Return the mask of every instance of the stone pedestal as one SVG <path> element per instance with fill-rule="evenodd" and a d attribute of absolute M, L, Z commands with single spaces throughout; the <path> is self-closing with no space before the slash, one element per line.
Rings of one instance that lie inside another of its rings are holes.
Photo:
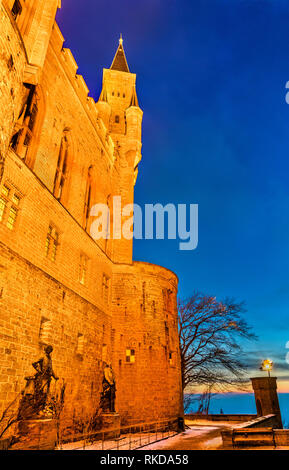
<path fill-rule="evenodd" d="M 276 377 L 259 377 L 255 378 L 251 378 L 251 380 L 254 392 L 258 417 L 264 416 L 272 414 L 276 415 L 277 428 L 282 429 L 282 422 L 277 391 L 277 381 Z"/>
<path fill-rule="evenodd" d="M 120 435 L 120 415 L 117 413 L 103 413 L 101 416 L 101 429 L 104 434 L 104 439 L 108 440 L 111 439 L 115 439 L 119 437 Z"/>
<path fill-rule="evenodd" d="M 54 450 L 56 445 L 57 439 L 57 434 L 56 421 L 52 419 L 30 419 L 28 420 L 24 420 L 19 422 L 18 428 L 17 443 L 13 444 L 12 450 Z"/>

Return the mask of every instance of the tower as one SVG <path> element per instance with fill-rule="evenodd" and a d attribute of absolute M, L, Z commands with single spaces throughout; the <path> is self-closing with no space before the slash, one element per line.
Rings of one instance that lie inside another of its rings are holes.
<path fill-rule="evenodd" d="M 103 70 L 103 82 L 102 91 L 97 105 L 99 116 L 102 120 L 115 144 L 119 155 L 120 165 L 118 191 L 115 195 L 121 196 L 122 206 L 129 204 L 133 204 L 134 196 L 134 186 L 137 178 L 138 170 L 138 166 L 141 159 L 142 137 L 141 130 L 143 113 L 139 106 L 136 89 L 136 74 L 130 72 L 123 45 L 123 38 L 120 36 L 118 47 L 110 68 Z M 122 238 L 121 240 L 114 240 L 114 246 L 115 260 L 119 262 L 132 263 L 132 240 L 126 240 Z"/>
<path fill-rule="evenodd" d="M 275 414 L 278 422 L 278 428 L 282 429 L 282 422 L 277 391 L 277 381 L 276 377 L 259 377 L 255 378 L 251 378 L 253 388 L 254 392 L 257 411 L 257 417 Z"/>

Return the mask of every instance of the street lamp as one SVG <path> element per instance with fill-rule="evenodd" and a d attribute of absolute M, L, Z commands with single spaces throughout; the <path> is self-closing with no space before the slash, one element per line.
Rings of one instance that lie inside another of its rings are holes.
<path fill-rule="evenodd" d="M 260 369 L 260 370 L 265 371 L 269 372 L 268 373 L 269 378 L 270 376 L 270 371 L 272 371 L 273 365 L 273 361 L 269 359 L 265 359 L 264 361 L 263 359 L 262 365 Z"/>

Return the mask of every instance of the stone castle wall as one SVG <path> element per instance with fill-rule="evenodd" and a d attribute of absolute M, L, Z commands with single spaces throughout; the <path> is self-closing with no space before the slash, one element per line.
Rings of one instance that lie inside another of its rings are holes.
<path fill-rule="evenodd" d="M 77 66 L 71 52 L 63 47 L 63 38 L 56 23 L 51 23 L 59 0 L 46 0 L 45 6 L 32 0 L 25 1 L 22 23 L 14 21 L 11 15 L 12 2 L 0 2 L 1 21 L 0 40 L 0 154 L 5 162 L 3 176 L 0 180 L 0 196 L 4 185 L 21 198 L 13 231 L 7 227 L 9 205 L 5 209 L 0 225 L 0 412 L 24 389 L 24 377 L 33 373 L 31 364 L 43 354 L 44 341 L 40 334 L 43 321 L 50 322 L 49 337 L 45 340 L 54 346 L 53 358 L 56 374 L 67 383 L 64 417 L 69 424 L 76 415 L 80 420 L 90 417 L 98 407 L 104 362 L 112 362 L 117 381 L 117 406 L 123 422 L 134 422 L 182 415 L 180 360 L 177 329 L 177 277 L 171 272 L 158 266 L 132 262 L 132 240 L 94 240 L 82 226 L 88 169 L 93 168 L 93 203 L 104 203 L 115 195 L 121 195 L 124 203 L 133 203 L 133 189 L 141 154 L 141 110 L 134 105 L 127 112 L 128 98 L 117 102 L 111 97 L 114 85 L 128 94 L 135 81 L 134 74 L 107 70 L 110 103 L 96 103 L 88 95 L 88 90 L 82 77 L 76 74 Z M 29 165 L 9 145 L 25 96 L 23 83 L 36 85 L 39 115 L 29 150 Z M 54 180 L 63 132 L 68 136 L 69 170 L 64 197 L 60 202 L 53 195 Z M 48 228 L 51 224 L 58 230 L 59 238 L 55 262 L 45 256 L 45 246 Z M 87 270 L 85 284 L 79 283 L 80 256 L 87 258 Z M 127 350 L 134 351 L 135 362 L 127 362 Z M 109 280 L 108 291 L 104 290 L 103 275 Z M 116 112 L 122 117 L 118 127 L 115 121 Z M 78 353 L 80 336 L 82 340 L 82 353 Z"/>
<path fill-rule="evenodd" d="M 0 93 L 1 104 L 0 111 L 0 183 L 2 174 L 4 158 L 7 151 L 14 123 L 19 112 L 23 95 L 23 79 L 26 62 L 26 56 L 25 49 L 18 30 L 13 23 L 9 12 L 0 3 Z"/>

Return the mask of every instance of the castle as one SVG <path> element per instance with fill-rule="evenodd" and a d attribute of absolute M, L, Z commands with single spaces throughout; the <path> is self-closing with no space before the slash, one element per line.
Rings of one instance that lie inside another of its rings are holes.
<path fill-rule="evenodd" d="M 130 72 L 121 38 L 111 68 L 103 70 L 103 88 L 97 103 L 88 95 L 89 91 L 82 76 L 77 74 L 77 65 L 70 50 L 63 47 L 64 39 L 55 21 L 57 9 L 61 7 L 60 0 L 0 0 L 0 412 L 24 389 L 24 377 L 32 373 L 31 363 L 42 355 L 44 346 L 52 343 L 54 369 L 67 386 L 64 414 L 68 422 L 77 417 L 84 420 L 94 413 L 99 405 L 104 363 L 111 363 L 116 376 L 117 392 L 116 407 L 124 424 L 181 416 L 183 410 L 177 316 L 177 297 L 178 281 L 174 272 L 160 266 L 132 261 L 132 241 L 122 237 L 94 240 L 90 234 L 90 209 L 96 202 L 111 206 L 114 196 L 121 196 L 123 205 L 132 204 L 142 148 L 141 130 L 143 113 L 139 106 L 136 90 L 136 75 Z"/>

